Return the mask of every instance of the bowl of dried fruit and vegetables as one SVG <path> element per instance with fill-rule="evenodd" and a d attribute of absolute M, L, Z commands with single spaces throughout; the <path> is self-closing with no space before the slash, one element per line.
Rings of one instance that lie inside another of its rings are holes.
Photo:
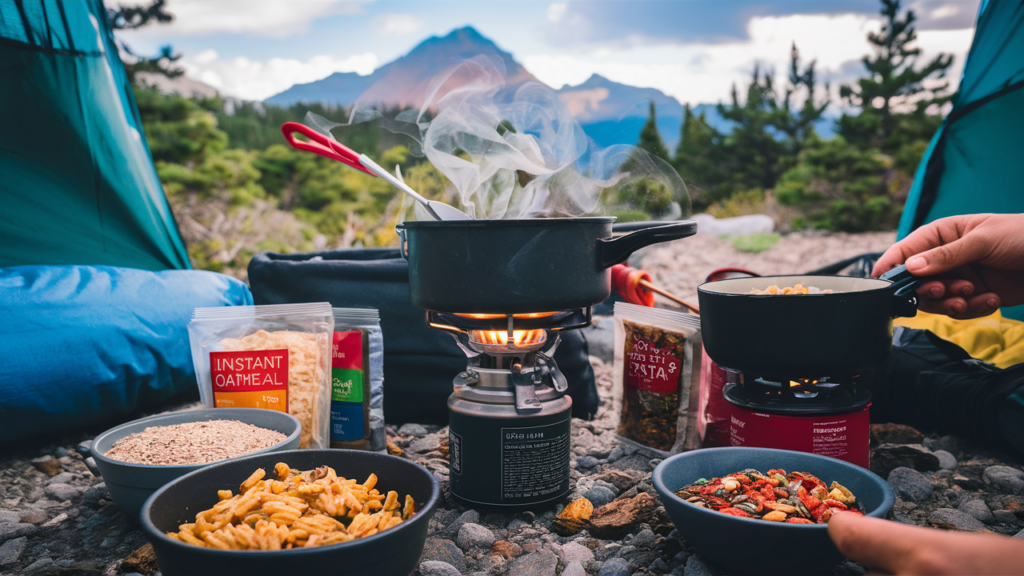
<path fill-rule="evenodd" d="M 143 502 L 159 488 L 179 477 L 214 463 L 249 455 L 296 449 L 300 441 L 301 423 L 294 417 L 282 411 L 251 408 L 214 408 L 161 414 L 129 422 L 106 431 L 93 440 L 90 450 L 97 469 L 113 499 L 129 518 L 138 521 Z"/>
<path fill-rule="evenodd" d="M 680 534 L 690 546 L 708 562 L 729 573 L 760 574 L 827 574 L 844 559 L 827 535 L 827 522 L 833 513 L 855 513 L 881 518 L 891 510 L 895 498 L 891 487 L 879 476 L 861 467 L 831 457 L 784 450 L 747 447 L 728 447 L 704 449 L 678 454 L 662 461 L 653 472 L 653 483 L 668 513 Z"/>
<path fill-rule="evenodd" d="M 428 524 L 441 493 L 433 474 L 411 461 L 381 453 L 351 450 L 330 449 L 293 451 L 253 456 L 213 465 L 183 476 L 157 491 L 143 506 L 142 526 L 155 551 L 163 576 L 290 574 L 407 575 L 416 569 L 426 541 Z"/>

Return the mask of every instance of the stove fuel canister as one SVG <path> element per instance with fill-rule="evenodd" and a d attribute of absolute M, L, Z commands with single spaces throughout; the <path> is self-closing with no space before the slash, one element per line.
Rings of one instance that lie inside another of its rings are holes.
<path fill-rule="evenodd" d="M 541 394 L 541 411 L 527 416 L 518 414 L 513 403 L 486 403 L 461 398 L 457 390 L 448 400 L 450 418 L 449 439 L 449 458 L 452 495 L 468 504 L 509 508 L 523 508 L 555 501 L 566 496 L 570 490 L 570 448 L 571 398 L 559 395 L 546 398 Z"/>

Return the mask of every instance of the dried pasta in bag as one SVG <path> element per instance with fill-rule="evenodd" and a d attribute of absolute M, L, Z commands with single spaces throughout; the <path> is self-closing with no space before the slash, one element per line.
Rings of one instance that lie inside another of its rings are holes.
<path fill-rule="evenodd" d="M 331 343 L 334 325 L 330 303 L 299 304 L 210 308 L 196 308 L 188 328 L 202 404 L 209 408 L 235 407 L 272 409 L 286 412 L 296 417 L 302 425 L 299 448 L 328 448 L 331 389 Z"/>

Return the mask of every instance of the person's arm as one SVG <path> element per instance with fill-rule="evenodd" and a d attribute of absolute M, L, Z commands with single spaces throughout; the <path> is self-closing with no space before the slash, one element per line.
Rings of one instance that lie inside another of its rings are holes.
<path fill-rule="evenodd" d="M 828 532 L 833 541 L 844 556 L 873 570 L 873 574 L 917 575 L 932 574 L 966 575 L 970 574 L 999 575 L 1024 575 L 1024 541 L 993 534 L 974 534 L 903 525 L 892 521 L 837 512 L 828 521 Z"/>
<path fill-rule="evenodd" d="M 969 318 L 989 315 L 1001 306 L 1024 304 L 1024 214 L 980 214 L 943 218 L 923 226 L 889 248 L 876 263 L 873 273 L 875 277 L 903 263 L 914 276 L 934 277 L 917 289 L 921 297 L 920 310 L 944 314 L 957 318 Z"/>

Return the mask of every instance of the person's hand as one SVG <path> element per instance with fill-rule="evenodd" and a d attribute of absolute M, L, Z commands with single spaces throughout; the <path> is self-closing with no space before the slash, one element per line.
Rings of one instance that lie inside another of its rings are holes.
<path fill-rule="evenodd" d="M 943 218 L 921 227 L 888 249 L 877 262 L 872 273 L 876 277 L 902 263 L 914 276 L 935 278 L 923 283 L 917 290 L 920 297 L 920 309 L 927 312 L 944 314 L 956 318 L 971 318 L 989 315 L 1001 306 L 1011 306 L 1024 303 L 1024 214 L 1003 215 L 981 214 Z"/>
<path fill-rule="evenodd" d="M 870 574 L 947 574 L 1024 575 L 1024 541 L 993 534 L 975 534 L 909 526 L 881 519 L 837 512 L 829 520 L 827 528 L 830 537 L 844 556 L 871 569 Z"/>

